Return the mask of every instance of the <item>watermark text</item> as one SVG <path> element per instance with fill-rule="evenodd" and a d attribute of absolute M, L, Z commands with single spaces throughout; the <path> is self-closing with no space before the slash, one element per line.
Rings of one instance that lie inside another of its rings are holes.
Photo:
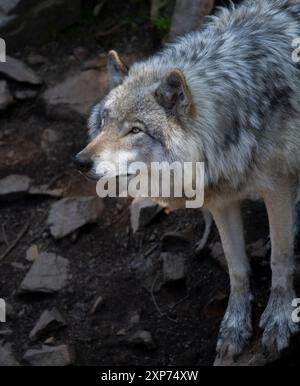
<path fill-rule="evenodd" d="M 6 305 L 5 300 L 0 298 L 0 323 L 5 323 L 6 321 Z"/>
<path fill-rule="evenodd" d="M 4 39 L 0 38 L 0 62 L 6 62 L 6 44 Z"/>

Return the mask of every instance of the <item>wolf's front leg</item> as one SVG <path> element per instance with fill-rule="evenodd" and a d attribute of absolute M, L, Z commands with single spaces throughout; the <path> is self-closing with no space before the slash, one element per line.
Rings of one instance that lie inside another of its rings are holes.
<path fill-rule="evenodd" d="M 265 347 L 270 350 L 277 349 L 279 352 L 288 346 L 291 335 L 298 331 L 298 326 L 292 320 L 292 313 L 293 311 L 292 302 L 295 297 L 293 286 L 293 276 L 294 266 L 293 251 L 294 247 L 293 232 L 293 204 L 292 193 L 289 181 L 282 181 L 276 188 L 276 190 L 263 192 L 263 196 L 266 206 L 268 214 L 270 230 L 271 246 L 272 250 L 271 254 L 272 282 L 271 292 L 268 304 L 261 318 L 260 326 L 264 329 L 262 342 Z"/>
<path fill-rule="evenodd" d="M 218 354 L 222 357 L 227 356 L 232 357 L 241 353 L 244 347 L 248 342 L 252 335 L 251 312 L 251 297 L 249 279 L 249 263 L 246 255 L 242 221 L 239 202 L 234 202 L 223 208 L 210 208 L 219 231 L 225 255 L 227 260 L 230 277 L 230 281 L 231 291 L 228 305 L 220 330 L 217 347 Z"/>

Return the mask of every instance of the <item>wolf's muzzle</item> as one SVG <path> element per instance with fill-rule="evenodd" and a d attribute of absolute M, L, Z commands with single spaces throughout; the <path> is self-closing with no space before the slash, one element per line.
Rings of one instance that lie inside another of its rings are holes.
<path fill-rule="evenodd" d="M 74 160 L 73 160 L 76 167 L 76 168 L 82 172 L 86 173 L 90 171 L 90 170 L 93 166 L 93 162 L 89 156 L 79 153 L 74 157 Z"/>

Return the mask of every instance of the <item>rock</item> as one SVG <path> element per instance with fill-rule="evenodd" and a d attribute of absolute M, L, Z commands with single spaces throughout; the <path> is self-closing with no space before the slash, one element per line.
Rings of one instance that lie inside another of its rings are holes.
<path fill-rule="evenodd" d="M 6 338 L 11 336 L 13 333 L 14 332 L 10 329 L 9 328 L 5 329 L 0 329 L 0 339 L 2 338 L 6 339 Z"/>
<path fill-rule="evenodd" d="M 161 243 L 161 250 L 164 251 L 168 251 L 185 250 L 190 247 L 191 242 L 193 237 L 192 231 L 193 230 L 189 229 L 181 232 L 167 232 L 162 236 Z"/>
<path fill-rule="evenodd" d="M 135 198 L 132 202 L 130 210 L 131 212 L 131 225 L 134 232 L 140 231 L 146 227 L 157 215 L 163 208 L 161 207 L 150 198 Z"/>
<path fill-rule="evenodd" d="M 47 196 L 51 197 L 60 198 L 64 195 L 64 193 L 63 189 L 47 189 L 47 186 L 31 186 L 28 193 L 31 195 L 43 196 Z"/>
<path fill-rule="evenodd" d="M 17 315 L 13 307 L 10 303 L 6 302 L 6 316 L 8 320 L 15 319 Z"/>
<path fill-rule="evenodd" d="M 22 271 L 26 271 L 26 268 L 24 264 L 17 262 L 13 262 L 12 261 L 11 266 L 17 270 Z"/>
<path fill-rule="evenodd" d="M 2 112 L 6 110 L 9 107 L 14 104 L 14 99 L 8 87 L 8 85 L 6 81 L 0 81 L 0 112 Z"/>
<path fill-rule="evenodd" d="M 38 91 L 36 90 L 31 90 L 27 89 L 29 90 L 18 90 L 14 92 L 14 96 L 17 100 L 21 100 L 32 99 L 36 98 L 38 94 Z"/>
<path fill-rule="evenodd" d="M 43 98 L 48 113 L 63 118 L 74 120 L 74 112 L 85 118 L 89 113 L 92 107 L 105 93 L 107 89 L 107 77 L 105 71 L 101 72 L 94 70 L 88 70 L 82 72 L 79 74 L 68 78 L 64 81 L 49 89 L 44 93 Z"/>
<path fill-rule="evenodd" d="M 26 83 L 34 85 L 38 85 L 42 84 L 42 80 L 35 72 L 22 62 L 14 58 L 7 55 L 6 58 L 6 62 L 1 63 L 0 70 L 0 74 L 1 74 L 9 78 L 22 83 Z"/>
<path fill-rule="evenodd" d="M 132 257 L 128 266 L 130 271 L 135 273 L 140 279 L 144 281 L 145 278 L 150 276 L 152 278 L 154 273 L 155 277 L 157 273 L 156 255 L 151 255 L 146 258 L 145 259 L 142 255 L 138 255 L 140 256 Z"/>
<path fill-rule="evenodd" d="M 19 362 L 16 360 L 12 351 L 11 344 L 7 344 L 5 345 L 0 345 L 0 367 L 3 366 L 20 366 Z"/>
<path fill-rule="evenodd" d="M 30 54 L 27 59 L 27 63 L 31 66 L 39 66 L 44 64 L 47 63 L 47 58 L 41 55 L 37 54 Z"/>
<path fill-rule="evenodd" d="M 35 244 L 33 245 L 27 249 L 26 253 L 26 257 L 25 257 L 27 261 L 32 262 L 36 260 L 38 258 L 39 254 L 38 246 Z"/>
<path fill-rule="evenodd" d="M 54 33 L 62 30 L 79 20 L 80 16 L 80 0 L 42 0 L 38 1 L 32 0 L 1 0 L 0 10 L 1 12 L 0 35 L 5 39 L 9 47 L 14 48 L 18 48 L 21 46 L 26 46 L 39 45 L 52 37 Z"/>
<path fill-rule="evenodd" d="M 212 258 L 227 272 L 228 272 L 228 267 L 226 259 L 224 253 L 222 245 L 220 242 L 216 242 L 216 243 L 210 245 L 211 253 Z"/>
<path fill-rule="evenodd" d="M 92 315 L 96 313 L 99 308 L 103 305 L 103 297 L 101 296 L 99 296 L 94 303 L 91 309 L 90 314 Z"/>
<path fill-rule="evenodd" d="M 264 258 L 267 256 L 268 252 L 270 249 L 270 243 L 266 243 L 264 239 L 260 239 L 253 243 L 248 245 L 247 248 L 249 255 L 253 257 Z"/>
<path fill-rule="evenodd" d="M 49 338 L 45 340 L 44 344 L 46 345 L 53 346 L 55 343 L 55 338 L 53 336 L 49 337 Z"/>
<path fill-rule="evenodd" d="M 39 339 L 43 336 L 47 334 L 55 331 L 65 326 L 66 326 L 66 322 L 60 313 L 56 308 L 52 308 L 54 309 L 50 310 L 45 310 L 37 322 L 35 326 L 31 331 L 29 335 L 29 337 L 31 341 L 35 341 Z"/>
<path fill-rule="evenodd" d="M 23 358 L 26 362 L 32 366 L 66 366 L 71 365 L 74 361 L 74 354 L 72 350 L 66 345 L 54 346 L 48 346 L 44 345 L 41 349 L 31 349 L 26 352 Z"/>
<path fill-rule="evenodd" d="M 41 147 L 45 150 L 46 150 L 50 147 L 48 146 L 51 145 L 55 143 L 59 140 L 59 136 L 57 132 L 55 130 L 48 128 L 43 131 L 41 141 Z"/>
<path fill-rule="evenodd" d="M 0 6 L 0 11 L 8 15 L 12 13 L 15 9 L 16 8 L 20 5 L 20 0 L 2 0 Z"/>
<path fill-rule="evenodd" d="M 47 222 L 50 228 L 50 232 L 55 239 L 60 239 L 70 234 L 84 225 L 94 223 L 98 221 L 103 210 L 103 202 L 97 197 L 75 197 L 71 198 L 65 198 L 60 200 L 52 205 Z"/>
<path fill-rule="evenodd" d="M 65 287 L 68 279 L 69 264 L 68 260 L 62 257 L 52 253 L 41 253 L 37 259 L 33 262 L 32 266 L 22 282 L 19 291 L 22 293 L 26 292 L 49 293 L 53 293 L 58 291 Z"/>
<path fill-rule="evenodd" d="M 138 330 L 129 336 L 126 340 L 128 344 L 136 346 L 144 346 L 149 349 L 153 349 L 155 345 L 154 344 L 151 333 L 149 331 L 143 330 Z"/>
<path fill-rule="evenodd" d="M 105 1 L 101 1 L 94 7 L 93 12 L 93 14 L 96 18 L 100 13 L 105 4 Z"/>
<path fill-rule="evenodd" d="M 127 332 L 126 329 L 122 328 L 124 329 L 121 329 L 116 332 L 116 336 L 121 337 L 127 336 L 126 335 Z"/>
<path fill-rule="evenodd" d="M 31 182 L 30 178 L 26 176 L 20 175 L 10 175 L 0 180 L 0 201 L 3 200 L 14 200 L 19 198 L 27 194 L 29 190 Z"/>
<path fill-rule="evenodd" d="M 139 313 L 138 312 L 134 312 L 130 318 L 129 323 L 129 328 L 133 328 L 131 327 L 138 325 L 140 322 L 141 318 Z"/>
<path fill-rule="evenodd" d="M 203 22 L 205 17 L 211 12 L 214 6 L 215 0 L 176 0 L 176 4 L 174 10 L 169 39 L 173 40 L 177 37 L 189 32 L 195 30 L 199 28 Z"/>
<path fill-rule="evenodd" d="M 185 278 L 185 261 L 184 254 L 178 253 L 162 253 L 161 256 L 163 263 L 163 272 L 164 282 L 166 283 L 178 281 L 186 279 Z"/>

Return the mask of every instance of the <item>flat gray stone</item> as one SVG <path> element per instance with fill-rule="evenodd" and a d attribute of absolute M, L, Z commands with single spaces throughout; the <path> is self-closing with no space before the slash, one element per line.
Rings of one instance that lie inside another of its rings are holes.
<path fill-rule="evenodd" d="M 175 6 L 170 30 L 170 34 L 169 39 L 173 40 L 177 37 L 198 29 L 203 22 L 205 17 L 211 12 L 215 4 L 215 0 L 177 0 Z"/>
<path fill-rule="evenodd" d="M 66 326 L 66 322 L 62 315 L 60 313 L 56 308 L 51 309 L 53 310 L 45 310 L 37 322 L 35 326 L 31 331 L 29 335 L 29 337 L 31 341 L 35 341 L 39 339 L 43 336 L 47 334 L 55 331 L 65 326 Z"/>
<path fill-rule="evenodd" d="M 47 222 L 50 228 L 51 235 L 56 239 L 62 238 L 70 234 L 84 225 L 94 223 L 98 221 L 103 211 L 103 204 L 100 198 L 95 196 L 96 197 L 74 197 L 62 199 L 52 205 Z"/>
<path fill-rule="evenodd" d="M 74 361 L 74 354 L 72 350 L 66 345 L 61 345 L 59 346 L 53 346 L 55 347 L 48 346 L 44 346 L 40 349 L 31 349 L 25 352 L 23 360 L 32 366 L 66 366 L 71 365 Z"/>
<path fill-rule="evenodd" d="M 13 335 L 13 331 L 10 329 L 9 328 L 3 329 L 0 328 L 0 339 L 2 338 L 6 339 L 11 336 Z"/>
<path fill-rule="evenodd" d="M 68 278 L 69 268 L 69 261 L 66 259 L 53 253 L 41 253 L 37 259 L 35 260 L 27 274 L 21 284 L 19 291 L 22 293 L 26 292 L 47 293 L 53 293 L 58 291 L 62 289 L 66 286 Z"/>
<path fill-rule="evenodd" d="M 0 345 L 0 367 L 3 366 L 20 366 L 20 363 L 16 360 L 12 351 L 11 344 L 7 344 L 5 345 Z"/>
<path fill-rule="evenodd" d="M 1 63 L 0 68 L 0 74 L 1 74 L 9 78 L 22 83 L 26 83 L 34 85 L 38 85 L 42 84 L 42 79 L 31 69 L 25 64 L 19 60 L 7 55 L 6 58 L 6 62 Z"/>
<path fill-rule="evenodd" d="M 149 331 L 145 330 L 138 330 L 129 336 L 126 340 L 129 345 L 138 346 L 144 346 L 149 349 L 153 349 L 155 345 L 154 344 L 151 333 Z"/>
<path fill-rule="evenodd" d="M 49 150 L 54 143 L 56 143 L 59 139 L 59 134 L 54 130 L 50 128 L 48 128 L 43 131 L 41 139 L 41 147 L 45 150 Z"/>
<path fill-rule="evenodd" d="M 19 100 L 23 100 L 32 99 L 36 98 L 38 94 L 38 91 L 36 90 L 16 90 L 14 94 L 15 99 Z"/>
<path fill-rule="evenodd" d="M 0 9 L 1 11 L 7 15 L 8 15 L 13 12 L 17 11 L 20 6 L 22 2 L 22 0 L 1 0 Z M 24 1 L 23 2 L 24 4 Z"/>
<path fill-rule="evenodd" d="M 55 32 L 62 30 L 80 20 L 80 0 L 1 0 L 0 5 L 1 22 L 0 25 L 0 34 L 6 41 L 8 46 L 12 48 L 17 48 L 23 45 L 31 46 L 40 44 L 52 37 Z"/>
<path fill-rule="evenodd" d="M 165 252 L 167 253 L 162 253 L 161 256 L 163 263 L 163 273 L 164 281 L 165 283 L 178 281 L 186 279 L 185 278 L 185 259 L 184 254 L 180 253 L 173 253 Z"/>
<path fill-rule="evenodd" d="M 130 210 L 131 212 L 131 225 L 134 232 L 140 231 L 146 227 L 156 216 L 163 208 L 156 203 L 150 198 L 135 198 L 132 202 Z"/>
<path fill-rule="evenodd" d="M 2 112 L 6 110 L 9 107 L 14 104 L 15 101 L 9 89 L 8 85 L 6 81 L 0 81 L 0 112 Z"/>
<path fill-rule="evenodd" d="M 31 182 L 30 178 L 26 176 L 22 175 L 10 175 L 0 180 L 0 200 L 12 200 L 17 199 L 27 194 L 29 190 Z"/>
<path fill-rule="evenodd" d="M 39 256 L 39 250 L 37 245 L 35 244 L 33 244 L 27 249 L 26 254 L 26 259 L 27 261 L 32 262 L 36 260 Z"/>
<path fill-rule="evenodd" d="M 95 70 L 87 70 L 68 78 L 64 81 L 50 88 L 44 93 L 43 98 L 48 112 L 60 117 L 74 119 L 72 113 L 76 113 L 84 117 L 88 116 L 93 105 L 103 97 L 107 89 L 107 76 L 104 71 L 100 72 Z"/>
<path fill-rule="evenodd" d="M 47 58 L 41 55 L 37 54 L 30 54 L 27 58 L 27 63 L 31 66 L 37 66 L 42 65 L 46 63 L 47 63 Z"/>

